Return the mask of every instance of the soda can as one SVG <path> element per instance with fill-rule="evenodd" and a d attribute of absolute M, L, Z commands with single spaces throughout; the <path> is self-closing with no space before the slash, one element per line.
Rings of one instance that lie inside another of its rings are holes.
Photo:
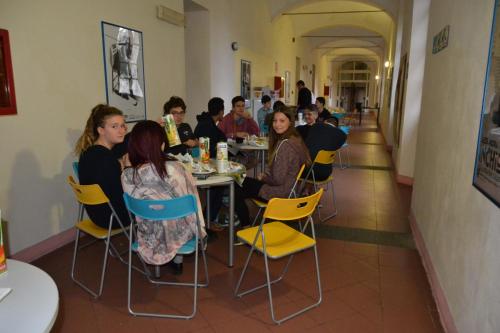
<path fill-rule="evenodd" d="M 210 141 L 209 137 L 200 137 L 199 140 L 200 154 L 200 158 L 203 163 L 209 163 L 210 159 Z"/>
<path fill-rule="evenodd" d="M 217 151 L 216 164 L 217 172 L 220 173 L 225 173 L 227 172 L 229 168 L 228 153 L 228 146 L 226 142 L 221 142 L 217 143 Z"/>

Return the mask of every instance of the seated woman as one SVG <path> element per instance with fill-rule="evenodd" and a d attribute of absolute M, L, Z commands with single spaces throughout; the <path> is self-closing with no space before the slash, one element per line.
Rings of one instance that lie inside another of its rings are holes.
<path fill-rule="evenodd" d="M 125 151 L 123 149 L 115 150 L 116 147 L 122 145 L 127 129 L 122 112 L 116 108 L 106 105 L 100 104 L 92 109 L 90 117 L 87 121 L 85 129 L 82 135 L 77 142 L 75 149 L 75 154 L 79 156 L 79 180 L 81 185 L 98 184 L 110 200 L 113 207 L 124 226 L 129 224 L 128 214 L 123 199 L 123 191 L 120 179 L 122 171 L 122 167 L 119 160 Z M 97 225 L 104 228 L 109 228 L 111 210 L 107 204 L 85 207 L 90 219 Z M 117 228 L 121 225 L 114 219 L 112 228 Z M 120 154 L 115 152 L 120 150 Z"/>
<path fill-rule="evenodd" d="M 268 201 L 272 198 L 287 198 L 289 195 L 302 164 L 310 165 L 311 161 L 308 150 L 294 126 L 294 111 L 284 106 L 273 112 L 273 121 L 269 138 L 269 156 L 267 168 L 264 174 L 260 175 L 257 179 L 248 177 L 244 180 L 242 188 L 235 186 L 236 195 L 243 198 L 257 198 L 264 201 Z M 248 217 L 248 208 L 243 200 L 236 199 L 235 202 L 235 207 L 240 218 L 245 212 Z"/>
<path fill-rule="evenodd" d="M 192 129 L 188 123 L 183 123 L 186 111 L 186 106 L 182 98 L 176 96 L 172 96 L 163 106 L 164 111 L 163 115 L 171 114 L 175 122 L 181 143 L 180 145 L 169 147 L 167 147 L 165 152 L 175 154 L 173 155 L 182 154 L 186 154 L 190 148 L 197 147 L 198 145 L 198 140 L 193 133 Z M 163 126 L 163 119 L 161 123 Z"/>
<path fill-rule="evenodd" d="M 196 196 L 199 210 L 201 213 L 201 207 L 194 179 L 179 162 L 170 159 L 162 152 L 166 145 L 166 139 L 164 129 L 157 123 L 153 121 L 141 121 L 135 125 L 130 134 L 129 145 L 129 159 L 131 167 L 125 169 L 122 176 L 123 190 L 134 198 L 143 199 L 170 199 L 192 194 Z M 174 259 L 175 267 L 178 274 L 182 269 L 182 256 L 176 255 L 179 248 L 196 235 L 196 216 L 193 215 L 173 221 L 165 221 L 161 223 L 151 223 L 137 218 L 138 227 L 137 232 L 139 245 L 138 250 L 145 262 L 155 265 L 162 265 Z M 200 238 L 205 237 L 204 220 L 200 213 L 200 224 L 202 228 Z"/>

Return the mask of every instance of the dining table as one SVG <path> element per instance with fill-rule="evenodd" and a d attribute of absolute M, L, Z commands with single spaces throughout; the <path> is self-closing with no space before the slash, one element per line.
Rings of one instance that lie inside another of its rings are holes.
<path fill-rule="evenodd" d="M 37 267 L 27 263 L 12 259 L 7 259 L 7 271 L 0 274 L 0 291 L 10 291 L 4 298 L 0 300 L 0 332 L 50 332 L 54 324 L 57 317 L 59 306 L 59 295 L 57 286 L 51 277 L 45 272 Z"/>
<path fill-rule="evenodd" d="M 228 138 L 228 144 L 233 154 L 239 150 L 246 151 L 252 151 L 257 153 L 260 160 L 259 162 L 260 166 L 260 172 L 265 172 L 266 154 L 269 149 L 269 142 L 268 137 L 260 137 L 253 139 L 245 139 L 242 143 L 238 143 L 234 140 Z M 254 177 L 257 177 L 256 170 L 258 169 L 254 168 Z"/>
<path fill-rule="evenodd" d="M 245 167 L 241 164 L 236 162 L 230 161 L 228 170 L 224 172 L 217 172 L 216 162 L 213 158 L 207 164 L 207 172 L 202 172 L 191 169 L 192 174 L 195 177 L 196 185 L 199 189 L 207 189 L 207 221 L 211 220 L 209 207 L 210 199 L 210 189 L 214 187 L 229 187 L 229 215 L 228 234 L 229 238 L 228 245 L 228 267 L 234 267 L 234 201 L 235 199 L 234 188 L 236 180 L 240 181 L 244 178 L 246 171 Z M 198 164 L 202 162 L 194 162 Z M 237 183 L 236 186 L 240 186 Z"/>

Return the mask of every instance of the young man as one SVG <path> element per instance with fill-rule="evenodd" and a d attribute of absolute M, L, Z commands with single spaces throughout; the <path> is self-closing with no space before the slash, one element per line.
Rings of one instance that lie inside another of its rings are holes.
<path fill-rule="evenodd" d="M 261 102 L 262 106 L 258 111 L 258 125 L 260 129 L 260 132 L 266 135 L 268 134 L 269 130 L 269 128 L 265 120 L 267 116 L 273 112 L 273 108 L 271 106 L 271 100 L 270 96 L 266 95 L 265 95 L 261 98 Z"/>
<path fill-rule="evenodd" d="M 198 138 L 203 137 L 208 137 L 210 140 L 210 157 L 215 159 L 216 155 L 216 149 L 217 143 L 223 141 L 227 141 L 226 136 L 217 126 L 217 122 L 220 122 L 222 120 L 224 112 L 224 103 L 223 98 L 215 97 L 210 99 L 208 103 L 208 112 L 204 112 L 196 117 L 198 122 L 193 134 Z"/>
<path fill-rule="evenodd" d="M 304 125 L 297 126 L 296 129 L 299 133 L 304 141 L 305 141 L 311 128 L 316 122 L 318 118 L 318 111 L 317 107 L 313 104 L 309 104 L 304 110 L 304 117 L 306 124 Z"/>
<path fill-rule="evenodd" d="M 172 96 L 164 105 L 164 111 L 163 115 L 171 114 L 175 122 L 179 136 L 180 140 L 182 144 L 174 146 L 167 148 L 166 153 L 177 154 L 183 154 L 187 153 L 189 148 L 192 148 L 198 145 L 198 141 L 193 133 L 191 128 L 189 124 L 183 122 L 185 117 L 186 109 L 186 105 L 183 100 L 183 99 L 177 96 Z"/>
<path fill-rule="evenodd" d="M 312 161 L 316 158 L 317 153 L 321 150 L 335 151 L 342 147 L 347 138 L 346 134 L 340 129 L 335 126 L 337 119 L 332 117 L 327 119 L 324 123 L 315 123 L 311 128 L 305 142 L 310 154 Z M 315 165 L 314 168 L 315 179 L 319 181 L 326 179 L 332 174 L 332 165 Z"/>
<path fill-rule="evenodd" d="M 245 138 L 251 135 L 259 136 L 259 128 L 257 124 L 250 115 L 245 112 L 245 99 L 241 96 L 237 96 L 232 99 L 232 109 L 230 113 L 223 117 L 222 121 L 219 122 L 218 126 L 221 131 L 229 138 Z"/>
<path fill-rule="evenodd" d="M 318 109 L 318 113 L 319 113 L 318 117 L 318 121 L 322 122 L 331 117 L 331 113 L 324 107 L 326 102 L 324 97 L 317 97 L 316 100 L 316 106 Z"/>

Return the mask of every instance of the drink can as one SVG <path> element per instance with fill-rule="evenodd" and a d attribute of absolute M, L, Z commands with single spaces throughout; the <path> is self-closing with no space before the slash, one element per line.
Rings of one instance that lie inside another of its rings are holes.
<path fill-rule="evenodd" d="M 166 115 L 162 117 L 165 123 L 165 129 L 169 146 L 170 147 L 176 146 L 181 144 L 181 142 L 173 116 L 169 114 Z"/>
<path fill-rule="evenodd" d="M 210 157 L 210 141 L 209 137 L 200 137 L 199 140 L 200 154 L 200 158 L 203 163 L 209 163 Z"/>
<path fill-rule="evenodd" d="M 221 142 L 217 143 L 217 153 L 216 164 L 217 172 L 219 173 L 223 173 L 227 172 L 229 168 L 228 153 L 228 146 L 226 142 Z"/>

